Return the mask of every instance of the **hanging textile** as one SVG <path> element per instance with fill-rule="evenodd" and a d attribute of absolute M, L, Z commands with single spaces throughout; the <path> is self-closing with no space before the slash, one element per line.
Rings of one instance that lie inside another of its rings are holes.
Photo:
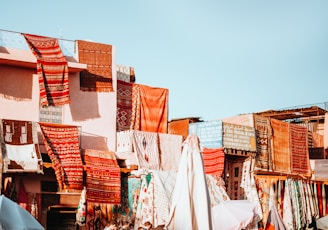
<path fill-rule="evenodd" d="M 138 167 L 148 169 L 159 170 L 160 164 L 159 152 L 158 143 L 158 137 L 157 133 L 152 132 L 138 131 L 134 131 L 133 134 L 133 142 L 134 150 L 137 154 L 138 162 Z"/>
<path fill-rule="evenodd" d="M 140 90 L 140 85 L 138 84 L 133 84 L 132 89 L 132 112 L 131 121 L 131 125 L 130 129 L 135 130 L 141 130 L 141 109 Z"/>
<path fill-rule="evenodd" d="M 87 209 L 86 220 L 85 229 L 90 230 L 103 230 L 107 224 L 109 222 L 116 219 L 116 216 L 114 216 L 113 211 L 113 204 L 98 203 L 92 202 L 87 202 Z"/>
<path fill-rule="evenodd" d="M 132 117 L 132 90 L 133 84 L 128 82 L 117 80 L 117 110 L 116 127 L 116 131 L 119 131 L 130 130 Z"/>
<path fill-rule="evenodd" d="M 83 166 L 80 152 L 79 139 L 79 132 L 77 126 L 55 124 L 45 123 L 40 123 L 41 132 L 46 149 L 49 156 L 52 162 L 55 172 L 60 191 L 70 189 L 83 190 Z"/>
<path fill-rule="evenodd" d="M 179 135 L 168 134 L 162 133 L 158 133 L 159 143 L 159 144 L 160 166 L 161 170 L 168 171 L 172 171 L 177 172 L 179 164 L 181 157 L 181 153 L 182 147 L 183 137 Z"/>
<path fill-rule="evenodd" d="M 40 96 L 41 106 L 57 106 L 66 104 L 70 103 L 69 94 L 68 67 L 67 61 L 65 57 L 62 52 L 58 42 L 56 38 L 51 38 L 42 36 L 27 34 L 21 34 L 24 36 L 30 49 L 35 56 L 37 60 L 37 71 L 39 78 Z"/>
<path fill-rule="evenodd" d="M 289 124 L 290 133 L 289 134 L 290 141 L 291 169 L 292 173 L 306 176 L 310 176 L 311 175 L 310 166 L 307 136 L 307 128 L 294 124 Z"/>
<path fill-rule="evenodd" d="M 98 203 L 120 204 L 121 200 L 121 181 L 120 168 L 117 162 L 114 152 L 86 149 L 84 153 L 84 160 L 86 167 L 86 173 L 87 201 Z"/>
<path fill-rule="evenodd" d="M 3 146 L 4 160 L 3 158 L 4 167 L 3 171 L 7 173 L 12 172 L 32 172 L 43 173 L 43 164 L 38 142 L 37 133 L 37 128 L 38 124 L 36 122 L 26 121 L 11 120 L 3 119 L 1 122 L 1 131 L 3 134 L 3 140 L 4 144 Z"/>
<path fill-rule="evenodd" d="M 290 173 L 291 169 L 290 149 L 289 130 L 289 123 L 274 119 L 271 119 L 271 124 L 273 131 L 273 159 L 272 159 L 274 171 L 279 172 Z"/>
<path fill-rule="evenodd" d="M 112 46 L 110 45 L 86 41 L 79 40 L 77 41 L 78 49 L 78 54 L 79 62 L 82 63 L 87 64 L 87 70 L 80 72 L 80 89 L 84 91 L 107 92 L 113 92 L 112 77 Z"/>
<path fill-rule="evenodd" d="M 240 187 L 244 189 L 245 196 L 247 200 L 248 200 L 256 206 L 256 212 L 258 215 L 257 219 L 258 221 L 262 219 L 263 217 L 262 209 L 261 205 L 257 191 L 255 179 L 255 177 L 253 173 L 254 161 L 256 160 L 252 160 L 250 157 L 245 160 L 243 164 L 242 177 Z"/>
<path fill-rule="evenodd" d="M 275 205 L 271 205 L 267 222 L 265 229 L 266 230 L 285 230 L 287 229 L 284 224 L 282 220 L 280 215 L 279 214 Z"/>
<path fill-rule="evenodd" d="M 257 153 L 255 157 L 256 161 L 255 162 L 255 168 L 258 169 L 267 170 L 271 169 L 270 161 L 271 157 L 271 142 L 272 132 L 270 122 L 270 118 L 257 115 L 254 114 L 254 124 L 256 136 L 256 143 Z"/>
<path fill-rule="evenodd" d="M 285 181 L 284 193 L 283 206 L 283 213 L 282 217 L 284 222 L 287 229 L 290 230 L 294 229 L 295 223 L 293 215 L 293 208 L 291 198 L 291 188 L 290 183 L 287 182 L 289 181 Z"/>
<path fill-rule="evenodd" d="M 225 157 L 224 148 L 203 148 L 202 154 L 204 165 L 204 169 L 206 174 L 215 175 L 219 177 L 222 175 L 224 168 L 224 161 Z"/>
<path fill-rule="evenodd" d="M 139 85 L 140 95 L 140 130 L 143 131 L 163 133 L 167 133 L 168 127 L 168 99 L 169 93 L 168 89 L 151 87 L 144 85 Z"/>
<path fill-rule="evenodd" d="M 166 227 L 168 230 L 173 229 L 200 229 L 204 230 L 209 229 L 213 229 L 212 217 L 210 203 L 210 199 L 201 155 L 198 137 L 194 135 L 189 135 L 184 142 L 179 168 L 173 193 L 169 217 L 166 222 Z"/>
<path fill-rule="evenodd" d="M 81 193 L 79 202 L 76 213 L 76 224 L 78 224 L 80 226 L 84 226 L 86 222 L 86 187 L 84 187 Z"/>

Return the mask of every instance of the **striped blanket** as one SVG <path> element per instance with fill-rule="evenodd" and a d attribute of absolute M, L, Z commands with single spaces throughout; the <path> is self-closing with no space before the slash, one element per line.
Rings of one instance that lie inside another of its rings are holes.
<path fill-rule="evenodd" d="M 67 61 L 65 57 L 62 52 L 58 42 L 56 38 L 51 38 L 42 36 L 27 34 L 22 34 L 25 38 L 29 47 L 35 56 L 37 60 L 37 72 L 39 77 L 40 95 L 41 106 L 55 106 L 62 105 L 70 103 L 69 94 L 68 69 Z"/>
<path fill-rule="evenodd" d="M 121 204 L 121 179 L 120 168 L 117 162 L 114 152 L 86 149 L 84 153 L 84 160 L 86 167 L 86 173 L 87 201 L 90 202 L 102 203 L 113 204 Z"/>

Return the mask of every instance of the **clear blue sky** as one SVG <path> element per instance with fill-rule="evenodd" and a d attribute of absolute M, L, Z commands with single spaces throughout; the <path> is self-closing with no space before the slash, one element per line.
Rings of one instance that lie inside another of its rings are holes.
<path fill-rule="evenodd" d="M 269 109 L 281 109 L 290 107 L 328 102 L 328 0 L 322 0 L 246 0 L 167 0 L 163 1 L 157 0 L 59 0 L 55 1 L 43 0 L 0 0 L 0 29 L 22 32 L 52 37 L 60 37 L 71 40 L 86 39 L 115 46 L 117 52 L 116 63 L 135 67 L 137 83 L 157 87 L 169 89 L 169 119 L 188 117 L 200 117 L 205 120 L 219 119 L 246 113 L 258 112 Z"/>

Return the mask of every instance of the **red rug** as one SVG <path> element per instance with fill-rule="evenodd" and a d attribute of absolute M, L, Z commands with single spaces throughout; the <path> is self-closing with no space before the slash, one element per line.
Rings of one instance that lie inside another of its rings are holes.
<path fill-rule="evenodd" d="M 155 132 L 162 133 L 167 133 L 168 127 L 168 101 L 169 93 L 168 89 L 162 88 L 156 88 L 143 85 L 139 85 L 140 93 L 140 123 L 141 131 Z"/>
<path fill-rule="evenodd" d="M 224 168 L 224 163 L 225 157 L 224 148 L 204 148 L 202 152 L 204 166 L 204 170 L 206 174 L 208 174 L 220 176 L 222 175 Z"/>
<path fill-rule="evenodd" d="M 121 179 L 120 168 L 117 162 L 114 152 L 93 150 L 86 149 L 84 153 L 84 160 L 86 167 L 86 176 L 87 198 L 88 202 L 102 203 L 113 204 L 121 204 Z"/>
<path fill-rule="evenodd" d="M 44 123 L 39 123 L 45 146 L 47 150 L 49 156 L 53 164 L 56 176 L 60 191 L 65 190 L 82 190 L 83 186 L 83 166 L 80 152 L 79 139 L 79 132 L 77 126 L 64 125 Z"/>
<path fill-rule="evenodd" d="M 84 91 L 109 92 L 113 92 L 112 79 L 112 47 L 111 45 L 96 43 L 87 41 L 77 40 L 79 60 L 80 64 L 81 63 L 87 64 L 87 70 L 80 72 L 80 89 Z"/>
<path fill-rule="evenodd" d="M 309 154 L 307 138 L 308 134 L 307 128 L 299 125 L 294 124 L 290 124 L 290 136 L 291 158 L 291 167 L 292 173 L 299 174 L 307 175 L 309 176 L 311 172 L 310 171 Z"/>
<path fill-rule="evenodd" d="M 69 95 L 68 72 L 68 66 L 67 61 L 65 57 L 62 52 L 58 42 L 56 38 L 52 38 L 35 35 L 27 34 L 22 34 L 25 38 L 27 42 L 29 47 L 37 59 L 37 72 L 39 76 L 40 96 L 41 106 L 55 106 L 62 105 L 70 103 Z"/>
<path fill-rule="evenodd" d="M 132 113 L 132 90 L 133 84 L 128 82 L 117 80 L 117 116 L 116 129 L 117 131 L 121 131 L 130 130 L 131 125 Z"/>
<path fill-rule="evenodd" d="M 274 119 L 271 119 L 271 126 L 273 130 L 273 137 L 272 135 L 273 143 L 273 159 L 272 159 L 274 171 L 279 172 L 291 173 L 291 160 L 290 153 L 289 132 L 289 123 Z"/>

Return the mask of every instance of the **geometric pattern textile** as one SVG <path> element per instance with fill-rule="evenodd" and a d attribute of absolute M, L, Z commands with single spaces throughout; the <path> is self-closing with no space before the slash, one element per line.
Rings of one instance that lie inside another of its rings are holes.
<path fill-rule="evenodd" d="M 82 63 L 87 64 L 87 70 L 80 72 L 80 89 L 84 91 L 107 92 L 113 92 L 112 77 L 112 46 L 110 45 L 97 43 L 86 41 L 81 40 L 77 40 L 79 62 Z"/>
<path fill-rule="evenodd" d="M 255 162 L 255 168 L 264 170 L 268 170 L 270 169 L 271 147 L 271 136 L 272 134 L 270 122 L 270 118 L 257 115 L 254 114 L 254 123 L 256 135 L 256 139 L 257 153 L 255 157 L 256 161 Z"/>
<path fill-rule="evenodd" d="M 117 162 L 114 152 L 86 149 L 84 153 L 84 161 L 86 165 L 86 175 L 87 201 L 90 202 L 102 203 L 111 204 L 121 204 L 121 179 L 120 168 Z"/>
<path fill-rule="evenodd" d="M 304 127 L 294 124 L 290 124 L 290 136 L 291 158 L 291 167 L 292 173 L 299 174 L 308 175 L 309 177 L 310 173 L 310 166 L 309 159 L 308 144 L 307 140 L 308 136 L 307 137 L 308 132 L 306 127 Z"/>
<path fill-rule="evenodd" d="M 126 82 L 118 80 L 117 81 L 117 116 L 116 123 L 117 123 L 116 127 L 116 131 L 120 131 L 129 130 L 131 125 L 132 115 L 132 87 L 133 83 Z"/>
<path fill-rule="evenodd" d="M 134 131 L 133 136 L 133 141 L 134 151 L 136 152 L 138 161 L 138 169 L 143 168 L 148 169 L 159 170 L 160 168 L 159 148 L 158 147 L 158 134 L 153 132 L 138 131 Z"/>
<path fill-rule="evenodd" d="M 40 102 L 41 106 L 55 106 L 62 105 L 70 103 L 69 94 L 68 69 L 67 61 L 65 57 L 62 52 L 58 42 L 56 38 L 51 38 L 42 36 L 27 34 L 22 34 L 25 38 L 30 49 L 35 56 L 37 60 L 37 73 L 39 77 L 40 97 Z"/>
<path fill-rule="evenodd" d="M 79 132 L 77 126 L 55 124 L 45 123 L 39 123 L 44 143 L 49 156 L 52 162 L 55 172 L 60 191 L 65 190 L 83 190 L 83 166 L 80 152 L 79 141 Z"/>

